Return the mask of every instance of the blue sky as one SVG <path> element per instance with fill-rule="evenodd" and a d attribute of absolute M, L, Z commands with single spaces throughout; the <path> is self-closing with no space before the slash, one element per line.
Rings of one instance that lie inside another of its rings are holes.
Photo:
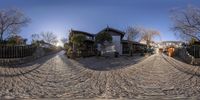
<path fill-rule="evenodd" d="M 28 16 L 32 19 L 30 24 L 26 27 L 23 28 L 20 34 L 24 37 L 30 39 L 31 34 L 43 32 L 48 31 L 54 32 L 60 38 L 67 37 L 70 29 L 75 29 L 90 32 L 95 34 L 96 33 L 108 25 L 111 27 L 119 29 L 123 31 L 129 26 L 135 26 L 133 25 L 142 26 L 148 28 L 155 29 L 161 32 L 161 36 L 162 40 L 177 40 L 173 32 L 169 29 L 172 23 L 170 19 L 170 9 L 175 8 L 184 8 L 189 5 L 200 6 L 200 0 L 0 0 L 0 9 L 17 8 L 21 10 Z"/>

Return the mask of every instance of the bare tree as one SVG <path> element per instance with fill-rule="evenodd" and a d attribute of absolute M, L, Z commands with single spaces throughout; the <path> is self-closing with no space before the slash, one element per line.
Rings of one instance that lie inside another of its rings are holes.
<path fill-rule="evenodd" d="M 10 9 L 8 10 L 0 10 L 0 41 L 3 41 L 3 38 L 4 34 L 17 34 L 20 30 L 20 28 L 28 24 L 29 21 L 30 23 L 30 19 L 23 14 L 23 13 L 18 10 L 14 9 Z"/>
<path fill-rule="evenodd" d="M 61 41 L 63 44 L 67 43 L 68 42 L 68 38 L 62 38 Z"/>
<path fill-rule="evenodd" d="M 57 37 L 54 33 L 50 32 L 43 32 L 39 35 L 41 36 L 41 40 L 43 40 L 47 43 L 49 43 L 55 45 L 59 42 L 58 41 Z"/>
<path fill-rule="evenodd" d="M 173 9 L 171 12 L 171 16 L 172 14 L 171 18 L 173 22 L 173 25 L 172 30 L 175 31 L 176 35 L 178 34 L 182 39 L 188 39 L 188 37 L 197 39 L 199 42 L 200 40 L 200 9 L 196 7 L 190 6 L 186 7 L 188 8 L 181 10 L 183 9 Z"/>
<path fill-rule="evenodd" d="M 130 26 L 126 29 L 127 39 L 127 40 L 132 41 L 136 41 L 139 37 L 140 36 L 139 27 L 132 26 L 134 27 Z"/>
<path fill-rule="evenodd" d="M 150 43 L 153 42 L 154 37 L 156 36 L 160 36 L 160 32 L 157 31 L 152 29 L 140 28 L 141 40 L 147 41 L 146 42 L 148 48 L 151 46 Z"/>
<path fill-rule="evenodd" d="M 32 43 L 36 42 L 41 40 L 41 38 L 39 34 L 33 34 L 31 35 L 32 39 Z"/>
<path fill-rule="evenodd" d="M 136 41 L 139 37 L 140 36 L 139 27 L 135 27 L 134 25 L 134 27 L 130 26 L 126 29 L 126 34 L 129 46 L 130 48 L 129 53 L 132 57 L 133 50 L 133 46 L 131 42 L 134 41 Z"/>

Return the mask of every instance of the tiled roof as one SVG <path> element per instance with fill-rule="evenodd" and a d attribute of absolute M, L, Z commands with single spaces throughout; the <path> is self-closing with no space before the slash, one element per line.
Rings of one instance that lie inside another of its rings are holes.
<path fill-rule="evenodd" d="M 77 30 L 72 30 L 70 31 L 76 33 L 80 33 L 90 36 L 95 36 L 95 35 L 88 32 L 81 31 Z"/>
<path fill-rule="evenodd" d="M 125 34 L 126 33 L 122 31 L 114 28 L 108 27 L 105 28 L 96 34 L 103 32 L 104 31 L 113 31 L 122 35 L 123 37 Z"/>

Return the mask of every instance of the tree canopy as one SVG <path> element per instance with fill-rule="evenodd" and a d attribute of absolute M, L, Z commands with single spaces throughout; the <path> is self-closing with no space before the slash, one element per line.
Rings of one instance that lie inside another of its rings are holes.
<path fill-rule="evenodd" d="M 189 6 L 185 9 L 175 9 L 171 11 L 172 15 L 171 13 L 172 17 L 171 18 L 173 22 L 172 30 L 175 31 L 176 35 L 177 35 L 183 39 L 186 40 L 191 40 L 189 39 L 194 38 L 199 41 L 200 41 L 200 9 L 196 7 L 190 6 Z"/>
<path fill-rule="evenodd" d="M 160 32 L 156 30 L 152 29 L 142 28 L 141 27 L 139 31 L 141 35 L 141 40 L 147 41 L 146 42 L 147 46 L 150 47 L 150 43 L 154 41 L 153 40 L 155 36 L 159 36 L 160 38 Z"/>
<path fill-rule="evenodd" d="M 129 26 L 126 30 L 126 32 L 127 40 L 132 41 L 137 41 L 135 40 L 139 39 L 140 35 L 139 27 L 133 26 Z"/>
<path fill-rule="evenodd" d="M 101 33 L 97 34 L 96 38 L 96 42 L 102 44 L 106 41 L 111 42 L 112 42 L 112 36 L 106 32 Z"/>
<path fill-rule="evenodd" d="M 7 40 L 8 43 L 6 44 L 11 45 L 25 45 L 27 40 L 27 39 L 22 38 L 21 36 L 16 35 L 14 36 L 10 36 Z"/>
<path fill-rule="evenodd" d="M 27 25 L 30 21 L 30 19 L 23 14 L 23 13 L 16 9 L 10 9 L 6 10 L 0 10 L 0 41 L 3 41 L 4 39 L 3 37 L 6 33 L 6 36 L 9 36 L 9 34 L 17 34 L 23 26 Z"/>
<path fill-rule="evenodd" d="M 30 35 L 32 36 L 32 43 L 35 43 L 42 40 L 43 41 L 50 44 L 55 45 L 56 45 L 58 41 L 57 37 L 54 33 L 50 32 L 43 32 L 39 34 L 34 34 Z"/>
<path fill-rule="evenodd" d="M 81 34 L 76 34 L 72 36 L 70 42 L 72 42 L 74 44 L 79 46 L 83 44 L 86 39 L 86 36 Z"/>

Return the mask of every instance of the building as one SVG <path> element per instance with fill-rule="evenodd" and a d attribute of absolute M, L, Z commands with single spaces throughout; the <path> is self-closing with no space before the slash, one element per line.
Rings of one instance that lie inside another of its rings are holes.
<path fill-rule="evenodd" d="M 158 46 L 164 49 L 169 47 L 173 47 L 172 46 L 176 48 L 182 47 L 184 43 L 185 42 L 179 41 L 163 41 L 159 43 L 158 42 Z"/>
<path fill-rule="evenodd" d="M 71 30 L 69 34 L 69 42 L 73 36 L 77 34 L 81 34 L 85 36 L 86 38 L 86 40 L 84 42 L 84 47 L 80 52 L 79 54 L 83 56 L 90 56 L 95 55 L 95 52 L 96 48 L 94 44 L 95 39 L 95 35 L 87 32 L 76 30 Z M 73 43 L 72 45 L 74 46 Z"/>
<path fill-rule="evenodd" d="M 122 52 L 122 43 L 121 43 L 123 36 L 124 38 L 125 32 L 123 32 L 119 30 L 112 28 L 111 28 L 107 26 L 107 27 L 102 30 L 96 34 L 106 33 L 105 32 L 111 35 L 112 37 L 112 44 L 110 44 L 110 48 L 112 48 L 114 49 L 110 51 L 113 51 L 118 52 L 121 56 Z"/>
<path fill-rule="evenodd" d="M 147 45 L 137 42 L 133 41 L 123 40 L 121 41 L 122 45 L 122 53 L 123 55 L 127 55 L 131 54 L 136 53 L 144 52 L 147 47 Z"/>
<path fill-rule="evenodd" d="M 159 50 L 161 50 L 165 52 L 165 50 L 166 52 L 168 48 L 181 48 L 184 44 L 184 42 L 180 41 L 161 41 L 163 42 L 158 42 L 157 45 L 158 49 L 157 47 L 157 52 L 158 54 Z"/>
<path fill-rule="evenodd" d="M 151 48 L 156 48 L 157 47 L 157 43 L 153 41 L 150 41 L 149 44 Z M 139 43 L 146 45 L 147 45 L 147 41 L 143 39 L 141 39 Z"/>
<path fill-rule="evenodd" d="M 123 38 L 125 34 L 126 33 L 117 29 L 112 28 L 107 26 L 107 27 L 103 29 L 95 35 L 90 33 L 76 30 L 71 30 L 69 36 L 69 41 L 73 35 L 76 34 L 82 34 L 86 36 L 87 40 L 86 39 L 85 44 L 87 47 L 86 46 L 85 50 L 80 51 L 83 53 L 89 53 L 87 54 L 92 53 L 97 51 L 95 50 L 101 50 L 101 53 L 110 52 L 116 52 L 120 55 L 127 55 L 131 53 L 143 52 L 145 50 L 146 46 L 145 44 L 142 44 L 138 42 L 133 41 L 123 40 Z M 104 43 L 108 45 L 107 46 L 105 49 L 106 50 L 99 49 L 101 45 L 99 44 L 95 45 L 94 40 L 95 42 L 95 36 L 98 34 L 103 34 L 101 33 L 106 33 L 111 35 L 112 37 L 112 42 L 110 43 Z M 132 46 L 129 45 L 131 44 Z"/>

